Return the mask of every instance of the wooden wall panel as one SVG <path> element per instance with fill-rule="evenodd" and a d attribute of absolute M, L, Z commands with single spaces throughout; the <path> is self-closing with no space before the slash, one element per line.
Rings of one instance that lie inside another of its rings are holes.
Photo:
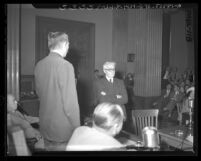
<path fill-rule="evenodd" d="M 156 96 L 160 95 L 161 76 L 162 42 L 162 10 L 157 10 L 151 9 L 153 10 L 129 10 L 128 27 L 128 51 L 136 54 L 136 58 L 134 62 L 135 83 L 134 90 L 135 95 L 148 97 L 149 96 Z"/>
<path fill-rule="evenodd" d="M 19 49 L 19 41 L 20 37 L 19 36 L 20 32 L 19 27 L 20 29 L 20 5 L 16 4 L 8 4 L 7 7 L 7 93 L 11 93 L 15 96 L 18 101 L 19 99 Z"/>
<path fill-rule="evenodd" d="M 162 12 L 161 12 L 157 10 L 153 10 L 153 11 L 148 12 L 148 21 L 147 44 L 147 48 L 146 67 L 146 82 L 145 95 L 148 96 L 155 96 L 160 95 L 161 87 L 161 75 L 162 55 Z"/>
<path fill-rule="evenodd" d="M 113 60 L 116 61 L 117 65 L 117 71 L 125 72 L 126 71 L 127 53 L 128 49 L 127 45 L 128 37 L 128 15 L 126 10 L 114 10 L 113 13 L 113 36 L 112 34 L 113 40 L 112 57 Z"/>

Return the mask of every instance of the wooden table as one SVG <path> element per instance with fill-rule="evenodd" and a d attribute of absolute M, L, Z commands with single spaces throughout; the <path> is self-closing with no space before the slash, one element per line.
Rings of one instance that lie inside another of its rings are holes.
<path fill-rule="evenodd" d="M 138 140 L 139 141 L 141 141 L 143 140 L 139 137 L 129 132 L 122 130 L 121 133 L 121 135 L 117 138 L 122 144 L 127 145 L 137 145 Z"/>
<path fill-rule="evenodd" d="M 160 140 L 160 142 L 164 142 L 168 144 L 168 145 L 181 150 L 186 151 L 193 151 L 193 143 L 187 140 L 186 139 L 187 135 L 188 137 L 189 132 L 188 128 L 184 126 L 176 126 L 174 127 L 167 128 L 161 129 L 159 129 L 158 132 Z M 182 134 L 178 135 L 178 130 L 184 131 L 183 132 L 183 136 Z"/>

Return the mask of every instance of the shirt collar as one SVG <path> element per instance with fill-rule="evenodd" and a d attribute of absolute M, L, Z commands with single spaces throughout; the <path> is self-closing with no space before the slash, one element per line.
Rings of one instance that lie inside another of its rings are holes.
<path fill-rule="evenodd" d="M 113 84 L 113 78 L 108 78 L 106 75 L 106 79 L 110 82 L 111 79 Z"/>
<path fill-rule="evenodd" d="M 55 52 L 50 52 L 50 54 L 48 55 L 57 56 L 63 58 L 59 53 Z"/>

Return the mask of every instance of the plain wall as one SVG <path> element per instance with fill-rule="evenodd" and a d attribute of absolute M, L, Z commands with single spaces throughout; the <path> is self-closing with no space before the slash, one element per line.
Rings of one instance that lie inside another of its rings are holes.
<path fill-rule="evenodd" d="M 170 34 L 171 34 L 170 39 L 170 46 L 169 61 L 169 65 L 172 67 L 177 67 L 179 73 L 183 72 L 187 67 L 193 68 L 194 67 L 193 63 L 194 64 L 194 41 L 190 42 L 186 41 L 185 34 L 185 12 L 183 11 L 181 11 L 171 15 Z M 191 58 L 193 59 L 190 59 Z"/>
<path fill-rule="evenodd" d="M 43 16 L 62 19 L 79 21 L 81 22 L 94 23 L 95 25 L 95 69 L 102 71 L 102 64 L 107 60 L 112 58 L 112 10 L 107 9 L 91 10 L 80 9 L 78 10 L 69 10 L 47 9 L 37 9 L 30 7 L 26 7 L 29 5 L 22 4 L 21 17 L 21 74 L 26 75 L 32 75 L 34 71 L 35 61 L 35 16 Z"/>

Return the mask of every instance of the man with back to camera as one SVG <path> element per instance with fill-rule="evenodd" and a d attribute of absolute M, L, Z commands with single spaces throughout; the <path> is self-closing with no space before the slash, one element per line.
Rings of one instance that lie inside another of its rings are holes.
<path fill-rule="evenodd" d="M 96 104 L 107 102 L 118 104 L 121 106 L 124 112 L 125 117 L 126 119 L 126 112 L 125 107 L 124 105 L 128 102 L 128 98 L 127 93 L 123 80 L 122 80 L 115 78 L 114 79 L 115 73 L 115 71 L 116 63 L 112 61 L 108 62 L 105 62 L 103 65 L 103 72 L 105 73 L 105 77 L 100 79 L 96 82 L 96 99 L 97 97 Z"/>
<path fill-rule="evenodd" d="M 64 150 L 67 143 L 72 134 L 73 130 L 80 125 L 80 114 L 78 101 L 76 88 L 75 81 L 74 69 L 71 63 L 64 59 L 67 54 L 69 48 L 69 44 L 68 35 L 62 32 L 52 32 L 48 34 L 48 45 L 50 52 L 48 56 L 38 62 L 35 68 L 34 75 L 35 73 L 36 93 L 38 94 L 40 101 L 39 115 L 40 125 L 40 131 L 44 138 L 45 146 L 46 150 L 57 150 L 61 151 Z"/>

